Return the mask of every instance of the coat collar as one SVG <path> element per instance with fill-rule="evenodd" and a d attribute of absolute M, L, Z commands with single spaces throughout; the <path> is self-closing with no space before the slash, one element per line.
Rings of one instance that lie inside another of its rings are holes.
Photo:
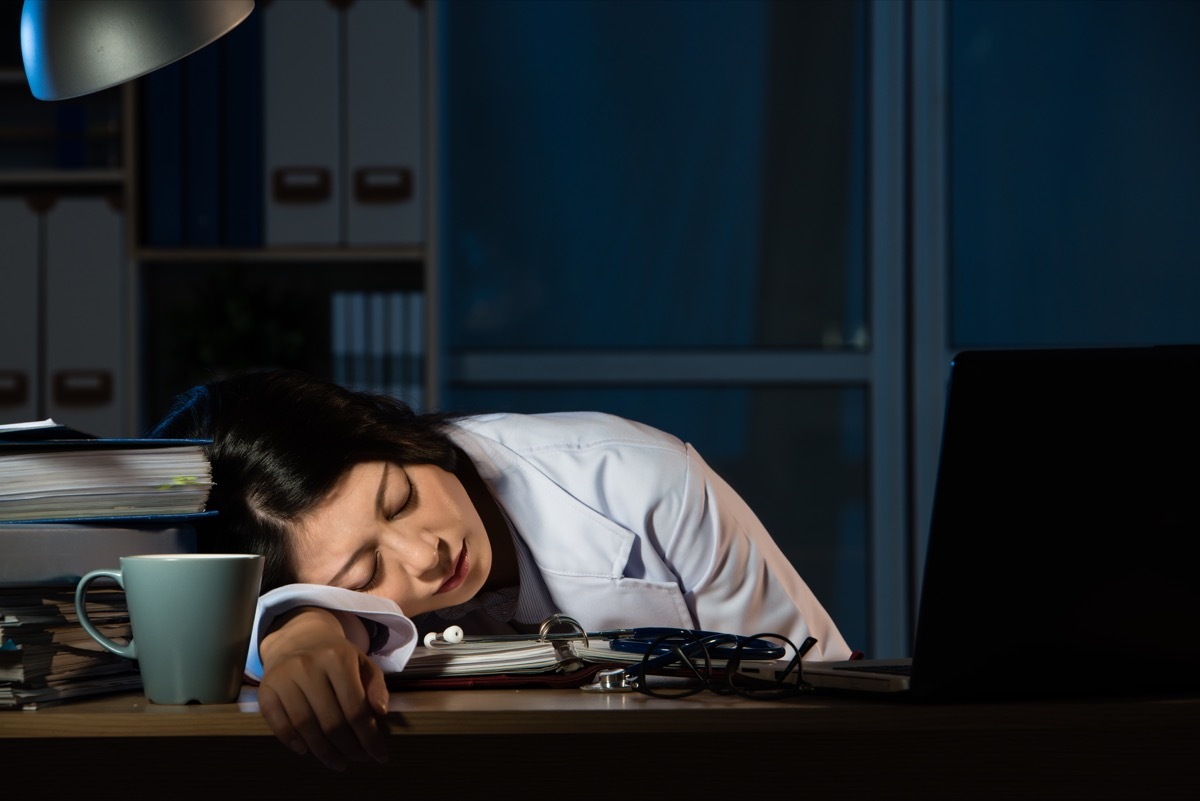
<path fill-rule="evenodd" d="M 479 474 L 542 570 L 557 573 L 615 579 L 623 576 L 635 539 L 633 534 L 582 503 L 560 484 L 549 477 L 527 459 L 502 443 L 470 428 L 456 427 L 450 433 L 452 439 L 472 460 Z M 572 536 L 554 536 L 558 531 L 568 531 Z"/>

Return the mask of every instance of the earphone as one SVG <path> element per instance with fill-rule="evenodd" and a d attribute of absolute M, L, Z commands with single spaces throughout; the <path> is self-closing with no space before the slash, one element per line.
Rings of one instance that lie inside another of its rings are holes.
<path fill-rule="evenodd" d="M 449 644 L 456 644 L 462 642 L 464 636 L 464 632 L 460 626 L 454 625 L 444 630 L 441 634 L 434 632 L 430 632 L 425 635 L 423 642 L 426 647 L 432 647 L 434 643 L 441 642 Z"/>

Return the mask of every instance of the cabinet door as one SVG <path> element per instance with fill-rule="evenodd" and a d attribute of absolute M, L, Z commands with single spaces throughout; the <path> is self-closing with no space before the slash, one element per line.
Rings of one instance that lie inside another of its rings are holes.
<path fill-rule="evenodd" d="M 36 419 L 38 413 L 36 397 L 38 350 L 38 219 L 24 200 L 19 198 L 0 198 L 0 240 L 3 244 L 3 253 L 0 257 L 3 302 L 0 306 L 0 418 L 5 422 L 18 422 Z"/>
<path fill-rule="evenodd" d="M 59 421 L 101 436 L 129 436 L 125 413 L 129 400 L 126 386 L 127 362 L 126 333 L 129 320 L 127 272 L 122 240 L 122 216 L 102 197 L 60 199 L 46 214 L 46 356 L 45 398 L 48 414 Z"/>
<path fill-rule="evenodd" d="M 423 237 L 422 104 L 423 88 L 422 11 L 413 3 L 390 0 L 360 0 L 347 7 L 345 21 L 347 28 L 346 68 L 347 116 L 345 131 L 348 161 L 344 178 L 346 211 L 346 242 L 352 245 L 403 245 L 419 243 Z"/>
<path fill-rule="evenodd" d="M 339 98 L 339 14 L 332 3 L 321 0 L 278 0 L 263 6 L 264 148 L 266 187 L 265 241 L 269 245 L 332 245 L 340 243 L 339 196 L 341 181 L 339 162 L 341 116 Z"/>

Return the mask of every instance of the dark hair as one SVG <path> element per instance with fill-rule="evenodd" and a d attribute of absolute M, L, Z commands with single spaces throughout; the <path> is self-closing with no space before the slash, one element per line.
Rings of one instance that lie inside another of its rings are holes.
<path fill-rule="evenodd" d="M 295 581 L 289 534 L 290 526 L 325 498 L 348 469 L 361 462 L 382 459 L 404 464 L 433 464 L 451 472 L 456 467 L 457 451 L 445 431 L 448 418 L 442 415 L 419 415 L 401 401 L 388 396 L 353 391 L 293 370 L 250 371 L 195 387 L 177 398 L 174 408 L 147 436 L 159 438 L 182 437 L 213 440 L 207 450 L 212 466 L 214 484 L 207 508 L 219 513 L 197 527 L 201 551 L 261 553 L 265 558 L 262 591 Z"/>

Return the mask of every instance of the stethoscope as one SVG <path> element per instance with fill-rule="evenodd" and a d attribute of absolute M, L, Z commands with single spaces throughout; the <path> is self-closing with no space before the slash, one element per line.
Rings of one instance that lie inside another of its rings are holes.
<path fill-rule="evenodd" d="M 727 670 L 737 671 L 747 662 L 769 663 L 782 659 L 789 651 L 784 646 L 762 638 L 767 636 L 776 637 L 791 645 L 791 641 L 779 635 L 764 635 L 745 636 L 686 629 L 644 628 L 633 630 L 631 637 L 610 640 L 611 649 L 642 654 L 638 663 L 597 671 L 594 682 L 580 686 L 583 691 L 603 693 L 635 691 L 661 668 L 674 664 L 687 665 L 696 677 L 700 677 L 692 663 L 702 660 L 705 675 L 713 662 L 723 662 Z M 817 642 L 810 636 L 798 649 L 792 646 L 794 656 L 780 672 L 784 676 L 795 675 L 798 681 L 799 673 L 793 673 L 802 658 Z M 775 673 L 774 669 L 768 668 L 768 673 Z"/>

